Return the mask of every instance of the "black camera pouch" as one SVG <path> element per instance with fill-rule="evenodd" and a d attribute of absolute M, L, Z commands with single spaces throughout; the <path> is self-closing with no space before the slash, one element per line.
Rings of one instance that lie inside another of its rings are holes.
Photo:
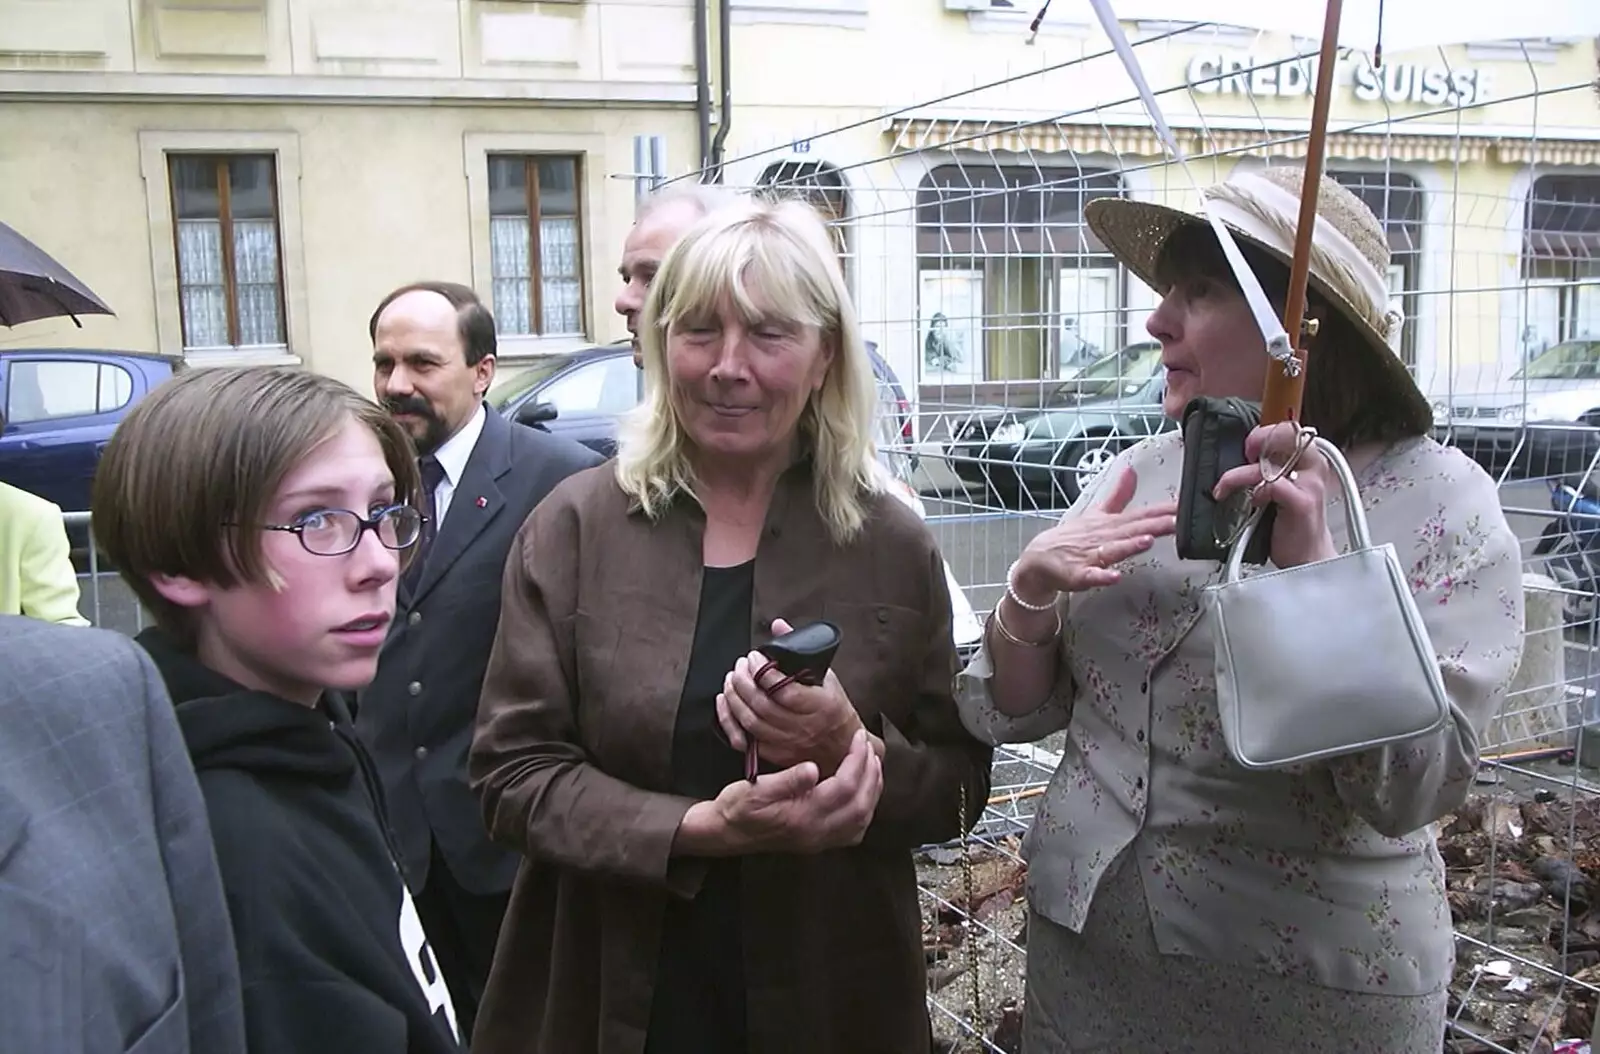
<path fill-rule="evenodd" d="M 1184 458 L 1177 517 L 1176 548 L 1180 559 L 1224 561 L 1229 551 L 1229 541 L 1235 537 L 1252 511 L 1247 492 L 1240 492 L 1219 503 L 1212 496 L 1217 481 L 1224 473 L 1249 462 L 1245 455 L 1245 439 L 1260 422 L 1260 405 L 1243 399 L 1198 397 L 1186 404 L 1181 421 Z M 1243 557 L 1245 564 L 1265 564 L 1269 555 L 1275 507 L 1268 505 Z"/>

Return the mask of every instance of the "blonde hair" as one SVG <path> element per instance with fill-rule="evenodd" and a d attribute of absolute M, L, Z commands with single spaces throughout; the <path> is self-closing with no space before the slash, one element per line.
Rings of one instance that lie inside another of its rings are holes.
<path fill-rule="evenodd" d="M 815 327 L 834 354 L 820 389 L 811 395 L 798 420 L 801 453 L 812 461 L 816 505 L 835 542 L 847 542 L 860 530 L 865 518 L 865 496 L 882 488 L 871 467 L 874 456 L 872 421 L 876 398 L 875 380 L 847 288 L 820 215 L 808 204 L 792 200 L 776 203 L 745 201 L 707 216 L 672 248 L 653 282 L 642 313 L 639 332 L 647 391 L 645 400 L 621 422 L 615 472 L 619 485 L 647 515 L 657 519 L 678 494 L 695 495 L 690 439 L 677 413 L 667 368 L 667 335 L 674 323 L 716 316 L 729 307 L 747 326 L 763 319 Z"/>

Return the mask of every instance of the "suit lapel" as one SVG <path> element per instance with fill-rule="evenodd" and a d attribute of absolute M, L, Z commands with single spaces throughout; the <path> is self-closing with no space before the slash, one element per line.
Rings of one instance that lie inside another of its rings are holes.
<path fill-rule="evenodd" d="M 509 423 L 489 407 L 483 428 L 460 480 L 455 486 L 444 521 L 429 550 L 414 592 L 404 600 L 407 607 L 423 598 L 503 509 L 505 500 L 497 482 L 511 467 Z"/>

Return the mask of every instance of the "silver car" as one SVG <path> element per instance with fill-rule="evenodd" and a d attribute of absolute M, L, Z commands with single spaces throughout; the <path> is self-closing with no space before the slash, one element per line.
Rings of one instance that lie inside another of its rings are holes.
<path fill-rule="evenodd" d="M 1493 472 L 1513 465 L 1522 474 L 1537 476 L 1560 475 L 1585 471 L 1600 448 L 1600 340 L 1582 339 L 1553 344 L 1505 381 L 1473 391 L 1457 391 L 1438 397 L 1433 404 L 1436 437 L 1456 444 Z"/>

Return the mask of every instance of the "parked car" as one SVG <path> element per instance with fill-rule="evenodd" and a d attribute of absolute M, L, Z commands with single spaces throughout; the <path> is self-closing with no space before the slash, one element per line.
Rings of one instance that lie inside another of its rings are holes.
<path fill-rule="evenodd" d="M 520 423 L 573 439 L 610 458 L 616 451 L 617 417 L 635 406 L 643 396 L 642 372 L 634 365 L 630 345 L 624 343 L 586 348 L 542 357 L 492 387 L 486 398 L 492 409 Z M 912 428 L 909 404 L 894 372 L 869 343 L 880 396 L 877 416 L 879 465 L 888 478 L 893 493 L 925 519 L 927 511 L 910 480 L 917 463 L 911 451 Z M 964 661 L 977 646 L 984 630 L 947 562 L 946 575 L 952 599 L 955 641 Z"/>
<path fill-rule="evenodd" d="M 1002 409 L 976 414 L 957 426 L 948 450 L 953 470 L 964 483 L 982 490 L 987 501 L 1004 505 L 1027 499 L 1044 508 L 1065 507 L 1127 447 L 1148 436 L 1177 427 L 1162 412 L 1165 377 L 1159 342 L 1138 342 L 1104 356 L 1052 390 L 1039 409 Z"/>
<path fill-rule="evenodd" d="M 615 453 L 617 417 L 637 404 L 642 394 L 642 373 L 632 362 L 630 345 L 624 343 L 590 347 L 570 352 L 546 355 L 508 369 L 503 379 L 489 389 L 488 404 L 506 418 L 579 442 L 608 458 Z"/>
<path fill-rule="evenodd" d="M 88 511 L 91 483 L 101 452 L 120 420 L 147 393 L 185 367 L 182 358 L 126 351 L 0 347 L 0 412 L 5 416 L 0 432 L 0 480 L 38 495 L 69 511 Z M 75 547 L 87 546 L 87 531 L 81 528 L 69 531 Z"/>
<path fill-rule="evenodd" d="M 1477 390 L 1451 392 L 1434 402 L 1435 434 L 1442 441 L 1454 443 L 1493 473 L 1512 466 L 1518 475 L 1548 477 L 1585 472 L 1600 450 L 1600 340 L 1579 338 L 1551 346 L 1505 380 Z"/>

